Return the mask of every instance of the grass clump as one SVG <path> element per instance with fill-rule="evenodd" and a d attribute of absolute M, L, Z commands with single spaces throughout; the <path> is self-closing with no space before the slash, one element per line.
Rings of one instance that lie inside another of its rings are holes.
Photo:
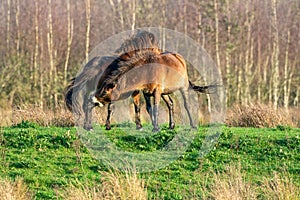
<path fill-rule="evenodd" d="M 115 200 L 125 200 L 129 199 L 136 200 L 147 200 L 147 191 L 145 186 L 145 182 L 142 179 L 138 178 L 138 175 L 136 171 L 128 168 L 126 171 L 122 172 L 118 170 L 109 170 L 108 172 L 104 171 L 100 172 L 102 176 L 101 180 L 101 184 L 96 184 L 96 186 L 92 186 L 87 183 L 83 184 L 79 182 L 71 185 L 60 195 L 63 199 L 70 200 L 100 200 L 104 199 Z"/>
<path fill-rule="evenodd" d="M 209 192 L 211 197 L 216 200 L 224 200 L 241 199 L 245 199 L 252 200 L 256 199 L 257 193 L 254 187 L 245 180 L 245 176 L 241 171 L 241 167 L 240 165 L 237 167 L 233 166 L 227 167 L 227 169 L 225 172 L 221 173 L 218 172 L 213 174 L 213 184 L 211 187 L 211 191 Z"/>
<path fill-rule="evenodd" d="M 286 173 L 280 174 L 278 172 L 274 172 L 274 176 L 272 179 L 268 179 L 264 178 L 262 190 L 262 192 L 264 195 L 264 199 L 272 200 L 276 199 L 277 200 L 293 200 L 300 199 L 300 188 L 295 185 L 293 179 L 287 174 Z"/>
<path fill-rule="evenodd" d="M 276 111 L 272 106 L 260 104 L 237 105 L 233 106 L 228 112 L 228 115 L 226 120 L 226 124 L 230 126 L 237 127 L 251 127 L 260 128 L 265 127 L 270 128 L 274 128 L 278 126 L 286 127 L 289 126 L 294 127 L 299 125 L 296 118 L 298 117 L 293 114 L 289 114 L 294 112 L 291 110 L 278 109 Z M 299 120 L 300 122 L 300 116 L 298 116 Z"/>
<path fill-rule="evenodd" d="M 258 183 L 249 177 L 249 172 L 242 170 L 241 162 L 240 164 L 234 165 L 228 165 L 225 170 L 221 172 L 217 171 L 212 173 L 213 174 L 206 173 L 206 178 L 212 180 L 212 184 L 206 187 L 202 187 L 202 190 L 207 194 L 202 198 L 206 200 L 212 199 L 219 200 L 233 200 L 231 199 L 240 200 L 244 199 L 251 200 L 257 200 L 261 199 L 272 200 L 295 200 L 300 198 L 300 188 L 295 184 L 293 179 L 286 173 L 273 172 L 275 173 L 267 177 L 263 177 Z"/>
<path fill-rule="evenodd" d="M 62 107 L 59 107 L 53 111 L 47 108 L 43 109 L 37 106 L 31 105 L 25 105 L 23 106 L 12 109 L 12 117 L 11 124 L 14 125 L 22 123 L 24 121 L 29 121 L 38 125 L 43 126 L 50 126 L 65 127 L 69 127 L 74 126 L 74 122 L 73 118 L 72 113 L 68 111 Z"/>
<path fill-rule="evenodd" d="M 147 198 L 147 191 L 145 186 L 145 182 L 141 179 L 138 176 L 137 172 L 133 169 L 128 168 L 123 172 L 117 170 L 106 172 L 101 172 L 102 176 L 103 192 L 103 198 L 106 199 L 119 199 L 124 200 L 128 199 L 137 200 L 146 200 Z"/>
<path fill-rule="evenodd" d="M 27 186 L 24 183 L 22 178 L 18 178 L 13 182 L 7 179 L 1 179 L 0 182 L 0 200 L 27 200 L 32 199 L 32 195 L 29 191 Z"/>

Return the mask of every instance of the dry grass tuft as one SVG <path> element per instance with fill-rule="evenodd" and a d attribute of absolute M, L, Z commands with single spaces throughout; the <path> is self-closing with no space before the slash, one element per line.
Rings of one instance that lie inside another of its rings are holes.
<path fill-rule="evenodd" d="M 59 194 L 60 197 L 66 200 L 95 200 L 102 199 L 101 196 L 101 189 L 98 187 L 91 187 L 88 185 L 84 185 L 78 182 L 77 184 L 76 182 L 76 186 L 72 184 L 68 187 L 68 189 L 61 194 Z"/>
<path fill-rule="evenodd" d="M 243 199 L 247 199 L 249 200 L 256 199 L 257 194 L 256 189 L 252 187 L 252 185 L 246 182 L 244 174 L 242 174 L 240 165 L 237 167 L 228 167 L 226 173 L 216 173 L 213 175 L 213 179 L 214 183 L 210 191 L 210 195 L 213 199 L 218 200 L 228 200 L 237 199 L 235 200 Z"/>
<path fill-rule="evenodd" d="M 262 104 L 258 104 L 240 105 L 236 105 L 229 109 L 228 110 L 227 115 L 226 124 L 230 126 L 241 127 L 268 127 L 272 128 L 280 125 L 281 126 L 300 127 L 300 109 L 295 108 L 287 110 L 281 108 L 275 111 L 272 106 Z M 67 127 L 74 126 L 74 119 L 73 114 L 62 106 L 58 106 L 54 111 L 49 109 L 41 109 L 40 107 L 32 105 L 23 105 L 23 106 L 12 108 L 14 109 L 4 108 L 0 108 L 0 126 L 7 126 L 19 124 L 23 121 L 29 121 L 37 124 L 43 126 L 54 126 Z M 93 122 L 100 124 L 104 124 L 105 122 L 107 113 L 106 108 L 98 108 L 93 110 Z M 145 112 L 142 116 L 149 116 Z M 166 123 L 164 121 L 160 123 Z"/>
<path fill-rule="evenodd" d="M 32 195 L 28 190 L 27 186 L 26 186 L 21 178 L 17 178 L 14 182 L 12 182 L 6 179 L 1 179 L 0 182 L 0 200 L 27 200 L 32 199 Z"/>
<path fill-rule="evenodd" d="M 295 185 L 292 180 L 289 176 L 285 174 L 281 174 L 281 175 L 275 172 L 274 175 L 273 179 L 269 180 L 266 179 L 264 180 L 262 189 L 265 199 L 274 200 L 274 199 L 279 200 L 295 200 L 300 198 L 300 188 Z"/>
<path fill-rule="evenodd" d="M 251 104 L 247 105 L 236 105 L 229 109 L 227 116 L 226 124 L 230 126 L 243 127 L 256 127 L 258 128 L 263 127 L 267 127 L 272 128 L 280 125 L 287 126 L 297 126 L 300 121 L 300 116 L 296 117 L 292 114 L 293 110 L 289 111 L 282 109 L 274 110 L 272 106 L 265 105 L 261 104 Z"/>
<path fill-rule="evenodd" d="M 102 172 L 101 174 L 103 175 L 102 181 L 103 185 L 103 197 L 106 199 L 120 199 L 124 200 L 128 199 L 137 200 L 142 200 L 147 199 L 147 191 L 145 188 L 145 182 L 142 180 L 138 178 L 137 173 L 136 171 L 130 169 L 128 170 L 127 170 L 123 173 L 119 171 Z"/>
<path fill-rule="evenodd" d="M 9 126 L 18 124 L 23 121 L 27 121 L 35 123 L 41 126 L 51 126 L 66 127 L 70 127 L 75 125 L 74 118 L 73 114 L 68 110 L 62 106 L 58 106 L 54 111 L 50 109 L 45 108 L 43 109 L 38 106 L 32 105 L 22 105 L 24 106 L 19 106 L 12 109 L 6 108 L 8 109 L 0 108 L 0 126 Z M 106 116 L 106 109 L 93 109 L 93 121 L 98 123 L 103 124 Z"/>
<path fill-rule="evenodd" d="M 58 126 L 62 127 L 67 126 L 67 127 L 75 125 L 74 124 L 72 113 L 68 111 L 61 107 L 59 107 L 54 111 L 53 111 L 49 109 L 43 109 L 37 106 L 31 106 L 33 105 L 28 106 L 24 105 L 24 106 L 12 109 L 12 121 L 11 119 L 12 125 L 14 125 L 20 123 L 23 121 L 29 121 L 37 124 L 43 126 Z"/>
<path fill-rule="evenodd" d="M 123 173 L 117 170 L 111 170 L 108 172 L 101 172 L 102 176 L 101 183 L 103 184 L 91 187 L 86 185 L 82 185 L 76 186 L 72 185 L 60 196 L 67 200 L 98 200 L 102 199 L 113 200 L 125 200 L 129 199 L 134 200 L 147 200 L 147 191 L 145 188 L 145 182 L 137 177 L 137 173 L 133 170 L 127 170 Z"/>
<path fill-rule="evenodd" d="M 202 199 L 228 200 L 233 200 L 231 199 L 240 200 L 244 199 L 251 200 L 261 199 L 274 200 L 294 200 L 299 199 L 300 195 L 300 189 L 293 181 L 288 174 L 284 173 L 278 174 L 280 173 L 275 172 L 273 178 L 268 178 L 264 177 L 260 183 L 252 182 L 250 180 L 246 181 L 246 174 L 241 171 L 241 164 L 237 166 L 228 166 L 226 171 L 221 173 L 219 172 L 215 172 L 211 175 L 207 174 L 208 177 L 212 177 L 212 185 L 208 186 L 202 186 L 202 190 L 207 195 Z"/>
<path fill-rule="evenodd" d="M 12 118 L 12 110 L 10 109 L 4 108 L 0 108 L 0 126 L 8 126 L 12 124 L 11 120 Z"/>

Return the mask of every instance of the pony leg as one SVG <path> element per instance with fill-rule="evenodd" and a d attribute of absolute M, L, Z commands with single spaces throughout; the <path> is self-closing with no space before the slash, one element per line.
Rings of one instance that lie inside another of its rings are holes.
<path fill-rule="evenodd" d="M 136 128 L 137 130 L 141 130 L 142 128 L 142 126 L 140 116 L 140 106 L 141 108 L 140 101 L 140 96 L 141 96 L 139 91 L 135 91 L 132 95 L 135 111 L 135 118 Z"/>
<path fill-rule="evenodd" d="M 158 132 L 160 129 L 158 123 L 158 112 L 160 100 L 161 95 L 161 91 L 160 93 L 157 87 L 156 90 L 154 92 L 154 101 L 153 116 L 153 130 L 151 131 L 156 132 Z"/>
<path fill-rule="evenodd" d="M 181 89 L 180 91 L 182 95 L 184 102 L 184 106 L 187 112 L 189 118 L 190 124 L 190 125 L 192 128 L 196 128 L 193 122 L 193 120 L 191 116 L 190 109 L 188 101 L 188 90 L 185 90 Z"/>
<path fill-rule="evenodd" d="M 172 129 L 170 130 L 174 129 L 175 125 L 174 118 L 174 106 L 173 101 L 169 95 L 162 95 L 163 100 L 165 101 L 169 110 L 169 129 Z"/>
<path fill-rule="evenodd" d="M 151 100 L 151 96 L 144 93 L 144 96 L 146 104 L 146 109 L 150 117 L 152 123 L 153 121 L 152 109 Z"/>
<path fill-rule="evenodd" d="M 113 112 L 113 107 L 114 107 L 112 103 L 109 103 L 108 106 L 108 112 L 106 121 L 105 126 L 106 126 L 106 130 L 111 130 L 111 126 L 110 123 Z"/>
<path fill-rule="evenodd" d="M 94 105 L 90 100 L 89 98 L 84 98 L 83 104 L 83 108 L 85 116 L 84 120 L 84 124 L 83 128 L 88 131 L 93 129 L 92 126 L 92 122 L 91 124 L 92 118 L 92 110 L 95 106 Z"/>

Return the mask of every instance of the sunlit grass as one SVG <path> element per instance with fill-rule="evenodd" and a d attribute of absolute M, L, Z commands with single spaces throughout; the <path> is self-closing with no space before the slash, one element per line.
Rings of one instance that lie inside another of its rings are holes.
<path fill-rule="evenodd" d="M 270 129 L 242 128 L 233 128 L 223 127 L 215 147 L 204 157 L 199 157 L 205 135 L 207 127 L 199 127 L 199 131 L 185 153 L 164 167 L 144 173 L 140 173 L 133 167 L 113 168 L 94 158 L 77 137 L 75 128 L 42 127 L 34 123 L 25 121 L 12 127 L 3 127 L 0 132 L 1 139 L 0 176 L 13 186 L 17 185 L 12 181 L 22 177 L 22 183 L 25 187 L 28 194 L 33 194 L 33 199 L 64 199 L 81 196 L 90 199 L 100 198 L 113 199 L 131 198 L 142 199 L 215 199 L 245 198 L 252 199 L 286 199 L 299 196 L 299 189 L 300 181 L 297 170 L 300 166 L 298 161 L 299 157 L 300 135 L 299 129 L 280 127 Z M 169 131 L 166 126 L 162 126 L 162 131 L 157 133 L 150 133 L 146 135 L 135 133 L 129 135 L 122 131 L 122 127 L 117 127 L 113 130 L 103 133 L 122 150 L 134 152 L 141 155 L 161 149 L 176 135 L 176 131 Z M 141 196 L 129 196 L 134 193 Z"/>

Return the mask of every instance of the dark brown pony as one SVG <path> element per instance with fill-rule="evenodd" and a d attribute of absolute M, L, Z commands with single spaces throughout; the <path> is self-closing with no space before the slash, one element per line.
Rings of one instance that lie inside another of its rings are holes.
<path fill-rule="evenodd" d="M 68 109 L 77 115 L 84 115 L 84 119 L 91 120 L 91 117 L 85 117 L 91 115 L 91 113 L 86 112 L 87 106 L 88 105 L 87 100 L 91 94 L 95 89 L 95 82 L 98 82 L 102 74 L 108 66 L 109 67 L 118 57 L 116 56 L 106 56 L 102 57 L 95 57 L 88 62 L 85 66 L 80 74 L 76 78 L 71 79 L 70 83 L 65 89 L 64 95 L 65 97 L 65 102 Z M 106 128 L 110 130 L 110 122 L 112 111 L 112 106 L 110 103 L 108 106 L 108 113 L 106 121 Z M 91 124 L 91 121 L 84 121 L 84 129 L 91 129 L 88 124 Z M 81 96 L 83 99 L 83 105 L 80 104 L 80 100 Z"/>
<path fill-rule="evenodd" d="M 138 54 L 134 54 L 129 60 L 123 60 L 118 62 L 113 70 L 106 74 L 105 79 L 99 81 L 95 95 L 93 98 L 94 103 L 104 104 L 127 98 L 133 93 L 138 90 L 144 91 L 143 92 L 147 102 L 150 103 L 149 97 L 154 96 L 154 102 L 153 111 L 149 110 L 152 106 L 147 105 L 147 110 L 152 117 L 151 118 L 154 132 L 159 131 L 158 120 L 158 112 L 161 95 L 168 95 L 178 90 L 181 92 L 183 99 L 185 108 L 189 117 L 190 125 L 193 129 L 195 127 L 191 115 L 188 100 L 188 89 L 190 88 L 198 92 L 207 93 L 211 92 L 219 85 L 197 86 L 191 83 L 188 79 L 186 64 L 182 56 L 178 54 L 167 52 L 158 54 L 152 51 L 142 51 Z"/>
<path fill-rule="evenodd" d="M 77 77 L 72 79 L 70 84 L 65 88 L 65 101 L 68 109 L 79 115 L 84 115 L 84 128 L 88 130 L 92 129 L 91 122 L 91 111 L 96 105 L 103 106 L 97 102 L 92 102 L 91 96 L 96 87 L 95 83 L 101 84 L 109 76 L 122 68 L 122 63 L 126 64 L 131 63 L 133 67 L 135 61 L 144 57 L 145 52 L 151 52 L 154 54 L 160 54 L 160 50 L 153 34 L 146 31 L 139 31 L 134 35 L 125 41 L 116 51 L 116 56 L 95 57 L 87 63 L 81 73 Z M 135 119 L 137 130 L 142 128 L 140 117 L 140 94 L 139 90 L 135 90 L 131 95 L 133 99 L 135 110 Z M 170 112 L 170 128 L 174 128 L 172 113 L 173 108 L 172 99 L 168 96 L 163 96 L 164 101 L 167 103 Z M 108 103 L 108 113 L 105 125 L 107 130 L 111 129 L 110 124 L 111 116 L 113 111 L 112 107 L 112 103 Z M 150 113 L 151 107 L 150 102 L 146 101 L 148 113 Z M 82 94 L 83 105 L 81 105 L 79 100 Z M 130 61 L 134 55 L 134 61 Z"/>

